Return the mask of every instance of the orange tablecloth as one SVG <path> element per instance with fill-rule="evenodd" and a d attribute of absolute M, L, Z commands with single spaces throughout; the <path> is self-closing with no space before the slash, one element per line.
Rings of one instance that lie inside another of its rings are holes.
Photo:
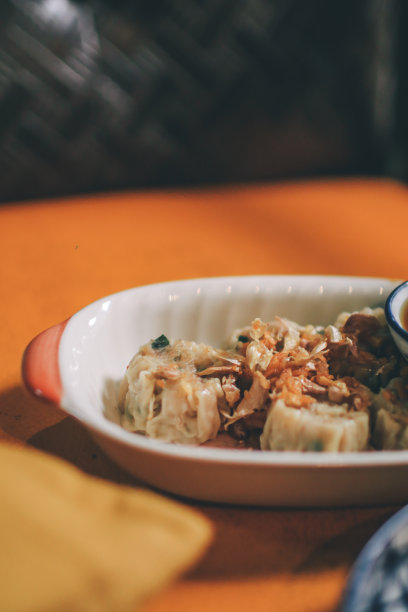
<path fill-rule="evenodd" d="M 57 409 L 27 396 L 20 382 L 20 361 L 24 348 L 34 335 L 55 323 L 60 322 L 91 301 L 126 288 L 147 283 L 204 276 L 291 273 L 363 275 L 407 278 L 408 188 L 390 181 L 356 179 L 182 191 L 115 194 L 0 206 L 1 284 L 2 288 L 0 337 L 2 350 L 0 366 L 0 438 L 34 446 L 66 458 L 88 472 L 118 482 L 134 482 L 102 454 L 81 426 Z M 198 567 L 149 603 L 148 612 L 230 610 L 329 611 L 337 606 L 353 559 L 374 530 L 397 509 L 389 507 L 333 510 L 310 510 L 235 508 L 193 503 L 216 524 L 216 541 Z"/>

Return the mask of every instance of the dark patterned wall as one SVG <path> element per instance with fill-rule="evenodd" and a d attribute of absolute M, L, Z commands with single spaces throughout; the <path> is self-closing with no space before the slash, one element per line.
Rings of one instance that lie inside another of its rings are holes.
<path fill-rule="evenodd" d="M 324 0 L 198 0 L 75 2 L 71 0 L 4 0 L 0 5 L 0 200 L 133 187 L 233 181 L 247 181 L 332 173 L 378 173 L 404 167 L 404 141 L 398 157 L 390 154 L 395 133 L 395 74 L 399 3 L 392 0 L 328 2 Z"/>

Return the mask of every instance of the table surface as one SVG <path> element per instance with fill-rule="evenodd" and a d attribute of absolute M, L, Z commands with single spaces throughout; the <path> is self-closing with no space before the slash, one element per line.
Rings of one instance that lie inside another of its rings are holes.
<path fill-rule="evenodd" d="M 139 484 L 110 461 L 96 446 L 85 430 L 57 407 L 37 401 L 23 390 L 20 374 L 21 357 L 26 345 L 37 333 L 65 319 L 93 300 L 129 287 L 169 280 L 213 276 L 259 274 L 334 274 L 406 278 L 406 229 L 408 225 L 408 187 L 387 180 L 367 179 L 345 179 L 176 191 L 108 194 L 0 206 L 1 283 L 2 287 L 0 339 L 2 348 L 0 375 L 0 440 L 30 445 L 64 458 L 89 473 L 118 483 Z M 337 607 L 353 561 L 372 533 L 399 508 L 387 506 L 364 508 L 323 509 L 296 509 L 233 507 L 192 502 L 193 506 L 212 519 L 217 535 L 211 548 L 197 566 L 147 604 L 146 612 L 219 610 L 239 612 L 251 610 L 330 611 Z"/>

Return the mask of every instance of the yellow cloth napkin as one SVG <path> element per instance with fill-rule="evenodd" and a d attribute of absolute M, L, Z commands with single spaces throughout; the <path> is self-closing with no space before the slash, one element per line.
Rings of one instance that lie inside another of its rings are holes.
<path fill-rule="evenodd" d="M 211 526 L 205 518 L 180 504 L 150 492 L 112 484 L 86 475 L 65 462 L 35 450 L 4 443 L 0 445 L 0 610 L 10 612 L 79 612 L 136 611 L 145 599 L 157 591 L 196 561 L 204 551 L 211 538 Z"/>

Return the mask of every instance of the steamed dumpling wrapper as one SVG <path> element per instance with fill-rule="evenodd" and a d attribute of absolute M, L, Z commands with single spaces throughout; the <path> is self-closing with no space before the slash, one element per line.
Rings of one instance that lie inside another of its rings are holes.
<path fill-rule="evenodd" d="M 71 465 L 38 451 L 2 443 L 0 447 L 0 489 L 3 497 L 0 506 L 0 572 L 2 585 L 0 591 L 0 609 L 9 612 L 45 612 L 68 611 L 82 612 L 135 611 L 147 597 L 153 594 L 198 560 L 211 539 L 211 526 L 205 518 L 180 504 L 150 492 L 112 484 L 86 475 Z"/>

